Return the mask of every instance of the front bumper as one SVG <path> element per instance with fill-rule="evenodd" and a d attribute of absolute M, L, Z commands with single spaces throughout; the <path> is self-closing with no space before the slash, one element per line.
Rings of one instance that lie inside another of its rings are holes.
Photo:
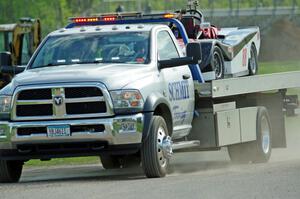
<path fill-rule="evenodd" d="M 144 114 L 140 113 L 134 115 L 120 116 L 109 118 L 90 119 L 70 120 L 45 121 L 23 122 L 8 122 L 0 121 L 0 151 L 15 151 L 21 153 L 33 153 L 33 151 L 38 152 L 36 146 L 49 146 L 44 148 L 53 150 L 55 153 L 55 148 L 48 147 L 52 145 L 58 147 L 57 151 L 61 150 L 63 145 L 60 144 L 66 144 L 71 151 L 71 144 L 75 145 L 77 143 L 86 143 L 91 149 L 95 149 L 94 151 L 104 150 L 113 146 L 126 146 L 124 145 L 132 146 L 139 145 L 142 141 L 142 136 L 144 124 Z M 105 126 L 101 132 L 96 132 L 95 129 L 87 130 L 86 129 L 82 132 L 71 132 L 71 136 L 61 137 L 48 137 L 47 132 L 35 132 L 32 134 L 20 135 L 18 129 L 33 129 L 47 129 L 48 126 L 56 126 L 59 125 L 67 125 L 71 127 L 76 126 L 77 128 L 81 126 L 98 125 Z M 124 130 L 123 125 L 133 124 L 134 128 L 130 130 Z M 72 151 L 68 152 L 72 154 Z"/>

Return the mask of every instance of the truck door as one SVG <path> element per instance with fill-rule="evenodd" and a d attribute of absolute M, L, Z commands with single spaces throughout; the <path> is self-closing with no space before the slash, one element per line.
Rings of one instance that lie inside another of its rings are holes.
<path fill-rule="evenodd" d="M 160 77 L 161 77 L 165 87 L 164 89 L 165 95 L 171 106 L 171 110 L 173 118 L 173 138 L 177 138 L 182 137 L 189 133 L 193 116 L 194 104 L 194 93 L 192 75 L 187 65 L 183 65 L 185 66 L 181 66 L 170 68 L 165 68 L 160 71 Z M 174 58 L 182 57 L 182 52 L 178 51 L 178 46 L 175 42 L 175 37 L 171 36 L 170 32 L 166 30 L 162 30 L 157 33 L 157 52 L 158 60 L 166 60 Z"/>

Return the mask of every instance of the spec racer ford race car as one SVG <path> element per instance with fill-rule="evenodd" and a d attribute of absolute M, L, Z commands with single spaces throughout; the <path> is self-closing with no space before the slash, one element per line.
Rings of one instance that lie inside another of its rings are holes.
<path fill-rule="evenodd" d="M 258 66 L 258 57 L 260 46 L 260 33 L 258 27 L 238 28 L 239 27 L 231 28 L 217 28 L 204 21 L 203 15 L 197 8 L 197 2 L 193 2 L 194 8 L 192 8 L 191 2 L 187 10 L 176 11 L 174 15 L 170 14 L 170 17 L 175 17 L 182 22 L 186 30 L 189 41 L 187 42 L 200 42 L 202 49 L 202 63 L 200 64 L 200 68 L 203 74 L 205 80 L 220 79 L 227 77 L 233 77 L 251 75 L 257 74 Z M 178 30 L 175 25 L 170 24 L 170 27 L 181 45 L 184 49 L 184 42 Z"/>

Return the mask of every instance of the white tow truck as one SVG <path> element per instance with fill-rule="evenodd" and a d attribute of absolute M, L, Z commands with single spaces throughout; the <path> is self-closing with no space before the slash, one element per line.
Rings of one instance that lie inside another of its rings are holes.
<path fill-rule="evenodd" d="M 48 160 L 52 158 L 88 156 L 100 156 L 104 169 L 121 168 L 142 165 L 146 177 L 162 177 L 166 175 L 169 164 L 169 159 L 174 151 L 189 151 L 214 150 L 227 147 L 231 159 L 236 162 L 268 162 L 273 147 L 286 147 L 284 121 L 285 89 L 300 87 L 300 72 L 294 72 L 221 79 L 205 82 L 199 66 L 204 55 L 201 39 L 190 43 L 184 26 L 179 19 L 172 14 L 143 15 L 139 13 L 123 14 L 73 18 L 71 24 L 64 28 L 49 34 L 44 40 L 32 57 L 25 71 L 17 75 L 12 82 L 0 91 L 0 182 L 16 182 L 20 179 L 23 163 L 31 159 Z M 173 31 L 168 27 L 170 23 L 176 24 L 177 29 L 186 44 L 186 57 L 179 45 Z M 213 46 L 219 42 L 211 42 Z"/>

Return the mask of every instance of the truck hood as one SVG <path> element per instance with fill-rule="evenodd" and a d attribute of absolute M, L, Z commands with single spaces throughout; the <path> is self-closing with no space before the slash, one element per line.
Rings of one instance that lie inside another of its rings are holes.
<path fill-rule="evenodd" d="M 56 83 L 89 82 L 100 82 L 104 83 L 109 90 L 120 89 L 130 83 L 148 76 L 153 72 L 152 67 L 148 65 L 128 64 L 80 64 L 76 65 L 67 65 L 47 67 L 27 70 L 20 74 L 16 76 L 13 80 L 12 85 L 16 86 L 38 84 Z"/>

